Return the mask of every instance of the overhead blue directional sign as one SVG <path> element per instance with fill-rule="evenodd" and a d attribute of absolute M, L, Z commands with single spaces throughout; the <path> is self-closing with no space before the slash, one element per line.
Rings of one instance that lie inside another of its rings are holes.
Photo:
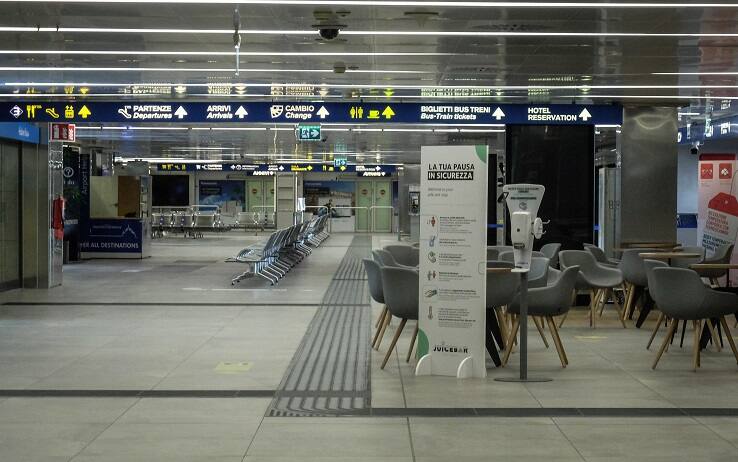
<path fill-rule="evenodd" d="M 286 103 L 258 102 L 135 102 L 131 101 L 115 102 L 62 102 L 24 101 L 0 102 L 0 122 L 82 122 L 131 124 L 136 123 L 284 123 L 300 124 L 345 123 L 368 124 L 374 123 L 429 124 L 519 124 L 618 125 L 622 123 L 622 108 L 617 105 L 591 105 L 533 104 L 527 105 L 476 103 L 418 103 L 308 102 Z"/>
<path fill-rule="evenodd" d="M 396 170 L 396 166 L 392 165 L 343 165 L 339 167 L 325 164 L 292 163 L 282 164 L 250 164 L 228 163 L 197 163 L 171 162 L 156 164 L 156 170 L 162 172 L 179 172 L 206 171 L 243 173 L 255 176 L 272 175 L 278 172 L 321 172 L 344 173 L 356 173 L 360 176 L 391 176 Z"/>

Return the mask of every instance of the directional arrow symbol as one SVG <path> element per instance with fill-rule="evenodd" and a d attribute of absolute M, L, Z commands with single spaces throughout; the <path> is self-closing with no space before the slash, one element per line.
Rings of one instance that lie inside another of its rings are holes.
<path fill-rule="evenodd" d="M 280 171 L 283 171 L 284 170 L 284 166 L 280 165 L 279 168 Z"/>
<path fill-rule="evenodd" d="M 232 165 L 230 166 L 231 170 L 235 170 L 236 168 L 236 166 L 234 165 Z"/>
<path fill-rule="evenodd" d="M 382 115 L 387 119 L 391 119 L 395 114 L 395 113 L 390 106 L 388 106 L 383 110 Z"/>
<path fill-rule="evenodd" d="M 492 115 L 495 119 L 499 121 L 506 116 L 505 115 L 505 114 L 500 107 L 497 107 L 495 111 L 494 111 Z"/>
<path fill-rule="evenodd" d="M 316 129 L 311 129 L 310 133 L 310 137 L 313 138 L 315 138 L 319 136 L 320 132 Z"/>
<path fill-rule="evenodd" d="M 384 90 L 384 95 L 388 97 L 390 97 L 394 95 L 394 90 L 390 89 L 392 88 L 388 88 Z"/>
<path fill-rule="evenodd" d="M 244 117 L 248 115 L 248 113 L 244 107 L 242 106 L 238 106 L 240 107 L 236 110 L 235 114 L 239 119 L 243 119 Z"/>
<path fill-rule="evenodd" d="M 323 119 L 330 114 L 328 110 L 324 107 L 326 106 L 321 106 L 317 112 L 317 115 L 322 119 Z"/>
<path fill-rule="evenodd" d="M 375 169 L 376 171 L 380 171 L 381 169 L 381 167 L 380 166 L 376 166 Z"/>
<path fill-rule="evenodd" d="M 180 120 L 184 118 L 184 117 L 188 115 L 187 111 L 182 107 L 184 106 L 179 106 L 179 108 L 175 111 L 174 115 L 178 117 Z"/>
<path fill-rule="evenodd" d="M 84 119 L 91 115 L 91 111 L 88 109 L 86 105 L 83 105 L 81 109 L 79 110 L 78 115 L 82 117 Z"/>
<path fill-rule="evenodd" d="M 592 117 L 591 113 L 590 113 L 585 107 L 579 115 L 579 116 L 584 122 L 588 121 L 588 119 Z"/>

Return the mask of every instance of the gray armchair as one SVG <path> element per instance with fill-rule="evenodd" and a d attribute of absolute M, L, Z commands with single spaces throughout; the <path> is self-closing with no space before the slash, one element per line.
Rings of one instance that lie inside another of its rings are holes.
<path fill-rule="evenodd" d="M 560 262 L 562 269 L 574 266 L 579 266 L 577 288 L 586 287 L 590 289 L 591 298 L 590 305 L 590 325 L 596 328 L 596 318 L 601 315 L 610 296 L 618 313 L 618 317 L 623 327 L 626 327 L 620 304 L 614 294 L 614 289 L 621 286 L 623 282 L 623 276 L 620 270 L 598 264 L 593 255 L 588 251 L 572 250 L 560 251 Z"/>
<path fill-rule="evenodd" d="M 418 266 L 419 262 L 419 249 L 408 245 L 398 244 L 384 246 L 384 250 L 388 251 L 393 257 L 396 262 L 402 265 L 412 267 Z"/>
<path fill-rule="evenodd" d="M 391 267 L 403 268 L 410 269 L 417 269 L 416 267 L 404 265 L 396 261 L 393 255 L 388 251 L 384 249 L 375 249 L 372 253 L 377 255 L 380 261 L 382 266 Z"/>
<path fill-rule="evenodd" d="M 649 293 L 654 300 L 656 299 L 655 293 L 659 288 L 654 284 L 653 271 L 656 268 L 667 268 L 670 266 L 665 262 L 657 260 L 644 259 L 644 265 L 648 281 L 648 289 Z M 664 312 L 660 310 L 659 316 L 652 332 L 651 336 L 647 345 L 647 349 L 649 349 L 662 323 L 666 320 L 666 316 Z"/>
<path fill-rule="evenodd" d="M 608 258 L 603 250 L 597 246 L 590 244 L 584 244 L 584 249 L 593 255 L 593 256 L 598 263 L 604 266 L 617 267 L 620 262 L 619 260 L 612 259 Z"/>
<path fill-rule="evenodd" d="M 738 352 L 724 316 L 735 313 L 738 302 L 738 296 L 731 293 L 715 291 L 706 287 L 696 272 L 687 269 L 655 267 L 652 272 L 653 294 L 659 307 L 671 320 L 670 326 L 652 366 L 655 369 L 662 355 L 675 333 L 679 321 L 693 321 L 695 327 L 693 351 L 693 368 L 695 372 L 700 365 L 700 339 L 704 324 L 708 327 L 713 338 L 713 343 L 718 344 L 717 337 L 710 318 L 718 319 L 725 333 L 737 362 Z"/>
<path fill-rule="evenodd" d="M 391 316 L 385 303 L 381 275 L 381 267 L 376 261 L 368 259 L 362 259 L 367 276 L 370 295 L 373 300 L 384 305 L 378 320 L 375 325 L 376 330 L 371 343 L 373 348 L 378 349 L 382 339 L 385 330 Z"/>
<path fill-rule="evenodd" d="M 561 243 L 547 243 L 541 247 L 540 251 L 545 257 L 549 259 L 549 263 L 552 268 L 558 268 L 559 264 L 559 259 L 558 255 L 561 248 Z"/>
<path fill-rule="evenodd" d="M 400 318 L 401 320 L 380 368 L 385 367 L 408 320 L 417 320 L 419 307 L 419 275 L 417 271 L 411 269 L 392 267 L 382 267 L 381 272 L 384 296 L 390 315 Z M 417 335 L 418 329 L 416 324 L 408 353 L 408 361 L 412 352 Z"/>
<path fill-rule="evenodd" d="M 704 259 L 701 263 L 730 263 L 732 256 L 734 245 L 732 244 L 725 244 L 718 247 L 712 256 Z M 718 279 L 727 276 L 728 270 L 726 269 L 699 269 L 695 271 L 702 277 L 709 279 L 713 285 L 718 285 Z"/>
<path fill-rule="evenodd" d="M 572 266 L 562 272 L 555 284 L 545 287 L 530 289 L 527 296 L 528 308 L 528 315 L 542 317 L 546 319 L 563 368 L 567 366 L 568 360 L 555 324 L 553 317 L 567 313 L 571 305 L 571 295 L 574 288 L 579 270 L 578 266 Z M 507 340 L 506 350 L 503 359 L 503 365 L 507 363 L 512 350 L 514 340 L 519 330 L 519 319 L 516 318 L 510 335 Z M 509 313 L 520 315 L 519 297 L 517 297 L 509 306 Z"/>

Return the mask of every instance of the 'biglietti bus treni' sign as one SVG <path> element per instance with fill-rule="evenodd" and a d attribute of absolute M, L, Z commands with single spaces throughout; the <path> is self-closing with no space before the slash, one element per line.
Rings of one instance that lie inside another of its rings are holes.
<path fill-rule="evenodd" d="M 20 100 L 0 103 L 0 122 L 82 122 L 127 124 L 142 123 L 206 123 L 210 124 L 231 123 L 281 123 L 304 124 L 336 123 L 349 124 L 454 124 L 555 124 L 578 125 L 620 125 L 622 121 L 622 107 L 617 105 L 528 105 L 477 103 L 313 102 L 287 103 L 234 101 L 230 102 L 140 102 L 130 101 L 108 102 L 80 101 L 56 101 L 52 102 Z"/>

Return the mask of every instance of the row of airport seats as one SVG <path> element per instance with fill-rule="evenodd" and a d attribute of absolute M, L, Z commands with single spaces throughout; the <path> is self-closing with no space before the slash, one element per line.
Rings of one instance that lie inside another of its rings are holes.
<path fill-rule="evenodd" d="M 326 228 L 327 216 L 315 217 L 303 223 L 277 230 L 269 235 L 265 240 L 241 250 L 237 255 L 225 261 L 247 264 L 249 269 L 231 279 L 232 286 L 246 278 L 258 276 L 267 280 L 273 285 L 277 283 L 296 265 L 313 252 L 311 247 L 317 247 L 330 236 Z"/>

